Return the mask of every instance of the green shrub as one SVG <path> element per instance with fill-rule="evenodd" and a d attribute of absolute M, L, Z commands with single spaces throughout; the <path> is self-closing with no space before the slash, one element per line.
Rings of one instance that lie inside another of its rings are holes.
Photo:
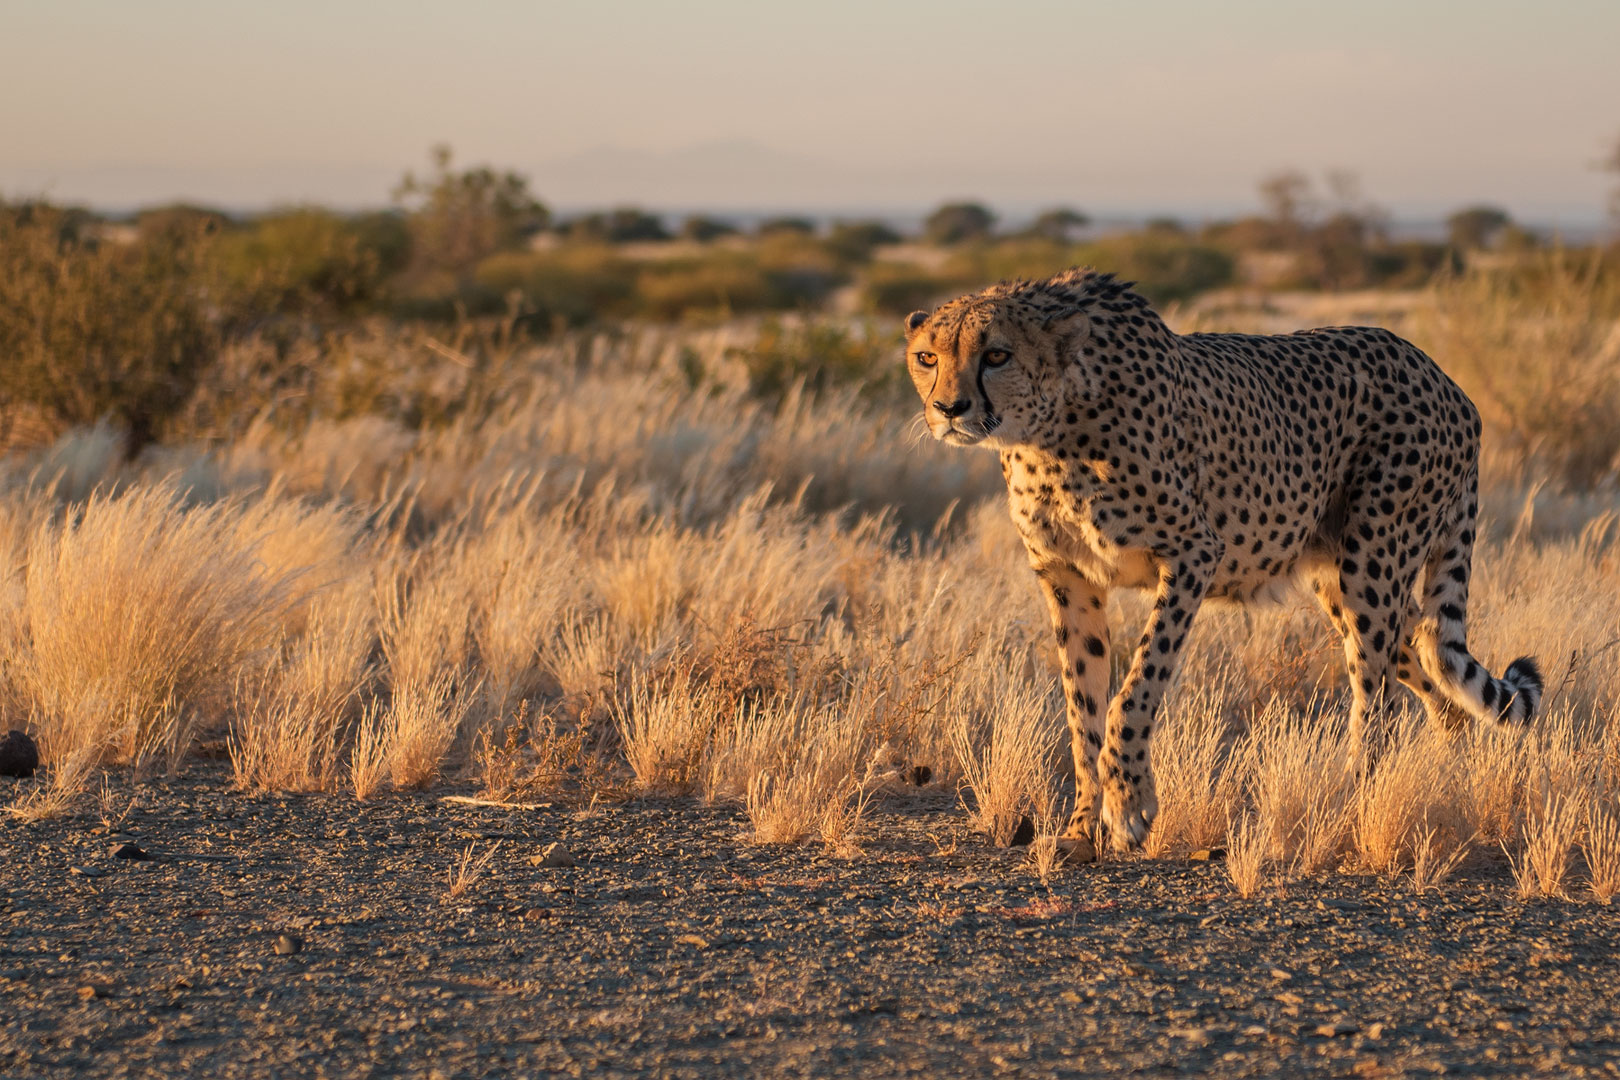
<path fill-rule="evenodd" d="M 1136 283 L 1136 289 L 1158 304 L 1183 299 L 1231 283 L 1236 265 L 1230 255 L 1169 232 L 1116 233 L 1086 244 L 1072 245 L 1041 238 L 1023 238 L 967 249 L 953 260 L 954 277 L 986 283 L 1011 278 L 1043 278 L 1073 266 L 1089 266 Z"/>
<path fill-rule="evenodd" d="M 601 245 L 567 245 L 552 251 L 499 253 L 482 261 L 473 276 L 479 293 L 468 306 L 476 312 L 498 311 L 506 296 L 514 292 L 520 295 L 529 320 L 541 327 L 560 325 L 575 326 L 631 313 L 635 307 L 638 267 Z"/>
<path fill-rule="evenodd" d="M 259 219 L 246 229 L 220 236 L 211 251 L 223 290 L 223 302 L 231 309 L 253 318 L 265 315 L 318 311 L 349 312 L 376 302 L 382 295 L 387 270 L 377 251 L 368 246 L 362 232 L 337 215 L 325 210 L 306 208 L 280 212 Z"/>
<path fill-rule="evenodd" d="M 0 209 L 0 413 L 30 407 L 63 424 L 86 424 L 109 417 L 128 431 L 132 453 L 156 436 L 166 420 L 184 405 L 202 370 L 216 353 L 217 336 L 205 314 L 197 271 L 203 240 L 175 227 L 129 244 L 99 243 L 65 234 L 63 212 L 43 206 L 8 211 Z"/>
<path fill-rule="evenodd" d="M 734 352 L 749 371 L 751 392 L 767 399 L 778 398 L 800 380 L 812 392 L 838 385 L 853 385 L 869 396 L 881 397 L 911 392 L 903 361 L 898 327 L 887 328 L 869 323 L 860 327 L 812 319 L 802 322 L 786 322 L 772 319 L 765 323 L 757 340 L 750 347 Z"/>
<path fill-rule="evenodd" d="M 860 278 L 860 293 L 862 306 L 871 313 L 897 316 L 921 309 L 931 309 L 937 302 L 967 287 L 961 275 L 947 275 L 905 263 L 876 262 L 867 267 Z"/>
<path fill-rule="evenodd" d="M 649 265 L 642 270 L 636 281 L 636 301 L 638 313 L 651 318 L 668 320 L 693 315 L 761 310 L 772 305 L 772 282 L 756 261 L 745 257 L 713 257 L 699 260 L 683 260 Z"/>

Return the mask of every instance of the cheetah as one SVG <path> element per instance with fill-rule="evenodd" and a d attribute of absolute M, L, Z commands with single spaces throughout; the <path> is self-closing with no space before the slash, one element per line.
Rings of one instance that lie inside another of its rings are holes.
<path fill-rule="evenodd" d="M 1099 833 L 1118 851 L 1141 845 L 1157 811 L 1149 747 L 1155 716 L 1196 613 L 1205 599 L 1250 602 L 1296 579 L 1308 582 L 1342 640 L 1352 694 L 1351 737 L 1372 762 L 1387 728 L 1384 706 L 1394 678 L 1417 694 L 1430 718 L 1454 726 L 1475 717 L 1527 724 L 1538 710 L 1544 683 L 1534 658 L 1517 658 L 1498 679 L 1467 651 L 1465 620 L 1476 522 L 1480 418 L 1473 404 L 1425 353 L 1383 328 L 1333 327 L 1273 336 L 1171 332 L 1144 298 L 1110 274 L 1076 268 L 1046 280 L 1006 282 L 905 319 L 907 364 L 934 438 L 998 451 L 1012 515 L 1049 607 L 1060 657 L 1075 771 L 1075 806 L 1060 843 L 1071 856 L 1092 857 Z M 1155 599 L 1127 673 L 1111 700 L 1106 599 L 1113 588 L 1152 589 Z"/>

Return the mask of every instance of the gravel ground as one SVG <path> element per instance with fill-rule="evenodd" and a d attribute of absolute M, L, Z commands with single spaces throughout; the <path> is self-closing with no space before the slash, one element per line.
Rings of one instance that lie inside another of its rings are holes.
<path fill-rule="evenodd" d="M 444 803 L 446 789 L 363 804 L 342 796 L 246 797 L 230 793 L 216 766 L 140 787 L 138 806 L 114 829 L 92 813 L 30 825 L 0 818 L 0 1077 L 767 1076 L 1209 1075 L 1213 1076 L 1596 1075 L 1620 1074 L 1620 913 L 1588 901 L 1521 903 L 1502 867 L 1467 870 L 1442 890 L 1416 896 L 1407 881 L 1341 876 L 1239 900 L 1218 863 L 1128 860 L 1060 872 L 1046 888 L 1009 855 L 966 834 L 963 813 L 945 796 L 877 807 L 862 856 L 843 861 L 812 846 L 777 850 L 744 843 L 741 813 L 684 800 L 518 810 Z M 467 848 L 490 856 L 483 876 L 458 898 L 448 897 L 447 873 Z M 545 867 L 531 861 L 556 840 L 578 857 L 577 867 Z M 115 858 L 122 842 L 134 842 L 149 859 Z"/>

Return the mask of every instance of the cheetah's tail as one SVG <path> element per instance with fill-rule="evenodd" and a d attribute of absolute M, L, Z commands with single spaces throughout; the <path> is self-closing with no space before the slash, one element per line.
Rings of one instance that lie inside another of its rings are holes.
<path fill-rule="evenodd" d="M 1539 711 L 1545 682 L 1537 663 L 1533 657 L 1521 657 L 1510 664 L 1500 679 L 1494 678 L 1468 651 L 1459 636 L 1443 643 L 1433 663 L 1424 663 L 1425 670 L 1452 701 L 1467 713 L 1481 719 L 1491 719 L 1504 724 L 1529 724 Z"/>
<path fill-rule="evenodd" d="M 1501 705 L 1497 715 L 1502 722 L 1529 723 L 1539 711 L 1544 691 L 1544 680 L 1537 661 L 1532 657 L 1526 656 L 1514 660 L 1508 667 L 1500 680 L 1496 680 L 1498 695 Z"/>

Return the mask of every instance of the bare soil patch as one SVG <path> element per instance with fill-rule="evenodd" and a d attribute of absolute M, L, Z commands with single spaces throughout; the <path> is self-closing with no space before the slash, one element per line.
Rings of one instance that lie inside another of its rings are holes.
<path fill-rule="evenodd" d="M 1135 859 L 1059 872 L 1045 887 L 1010 854 L 970 835 L 954 799 L 924 798 L 875 806 L 859 857 L 840 860 L 818 846 L 751 846 L 742 812 L 683 799 L 507 810 L 443 802 L 446 789 L 361 803 L 345 796 L 241 796 L 227 792 L 217 766 L 138 786 L 136 807 L 111 828 L 95 813 L 4 826 L 0 924 L 0 1074 L 10 1077 L 1013 1075 L 1604 1075 L 1620 1057 L 1620 912 L 1589 901 L 1520 901 L 1505 866 L 1467 867 L 1441 889 L 1417 895 L 1408 880 L 1335 874 L 1238 899 L 1220 863 Z M 543 867 L 535 857 L 560 841 L 576 866 Z M 478 867 L 454 898 L 450 880 L 468 860 Z M 113 848 L 130 842 L 148 858 L 114 857 Z"/>

